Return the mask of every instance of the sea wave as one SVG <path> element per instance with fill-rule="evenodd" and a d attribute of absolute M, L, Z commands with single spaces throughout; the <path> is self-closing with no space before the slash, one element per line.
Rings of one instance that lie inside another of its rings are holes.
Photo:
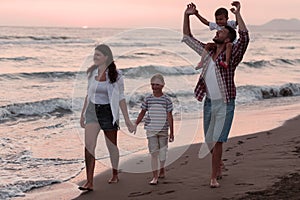
<path fill-rule="evenodd" d="M 17 61 L 15 62 L 21 61 L 32 60 L 36 60 L 36 58 L 32 57 L 22 56 L 18 56 L 20 57 L 0 57 L 0 61 Z"/>
<path fill-rule="evenodd" d="M 60 117 L 64 115 L 79 112 L 82 108 L 83 98 L 64 99 L 60 98 L 55 98 L 41 101 L 13 104 L 0 107 L 0 123 L 19 118 L 47 116 L 56 116 Z M 266 86 L 246 85 L 237 87 L 237 96 L 236 100 L 237 104 L 245 104 L 252 103 L 255 101 L 283 97 L 300 96 L 300 83 L 287 83 L 289 84 L 270 86 Z M 194 98 L 193 87 L 176 91 L 167 91 L 164 93 L 171 98 L 174 104 L 174 112 L 177 113 L 194 111 L 197 103 L 198 103 Z M 144 97 L 149 94 L 149 91 L 138 91 L 140 92 L 128 93 L 125 94 L 129 107 L 136 113 L 139 109 Z"/>
<path fill-rule="evenodd" d="M 56 44 L 63 43 L 61 44 L 78 43 L 95 43 L 96 41 L 92 39 L 82 38 L 75 37 L 61 36 L 33 36 L 29 35 L 27 36 L 0 36 L 0 44 L 4 45 L 9 44 L 20 44 L 18 45 L 27 44 Z"/>
<path fill-rule="evenodd" d="M 108 42 L 109 46 L 114 47 L 136 47 L 134 48 L 140 47 L 144 47 L 142 48 L 149 47 L 160 47 L 164 45 L 158 42 L 156 43 L 145 43 L 145 41 L 141 42 L 136 42 L 128 41 L 127 43 L 123 41 L 121 42 L 113 42 L 109 43 Z"/>
<path fill-rule="evenodd" d="M 150 52 L 138 52 L 134 53 L 131 55 L 124 55 L 118 56 L 118 59 L 137 59 L 147 57 L 161 56 L 166 55 L 170 55 L 170 53 L 166 51 L 159 51 L 155 50 L 157 51 L 152 53 Z"/>
<path fill-rule="evenodd" d="M 10 184 L 6 186 L 1 187 L 0 190 L 0 199 L 7 200 L 13 197 L 24 197 L 25 195 L 24 193 L 33 189 L 42 187 L 53 184 L 57 183 L 61 183 L 61 181 L 55 180 L 43 180 L 27 181 L 23 180 L 25 181 L 20 181 L 13 183 L 15 184 Z"/>
<path fill-rule="evenodd" d="M 64 99 L 56 98 L 54 99 L 50 99 L 41 101 L 24 103 L 13 104 L 0 107 L 0 123 L 5 121 L 9 119 L 13 119 L 32 116 L 61 116 L 65 114 L 72 113 L 71 104 L 71 100 L 69 99 Z"/>
<path fill-rule="evenodd" d="M 18 147 L 9 148 L 17 144 L 12 145 L 9 138 L 1 138 L 0 141 L 1 147 L 0 147 L 2 153 L 0 160 L 0 174 L 6 174 L 6 176 L 2 177 L 0 185 L 0 199 L 9 199 L 13 197 L 22 197 L 26 195 L 23 193 L 32 190 L 32 189 L 66 181 L 78 175 L 83 167 L 83 159 L 72 159 L 50 158 L 34 158 L 31 151 L 25 150 L 16 153 L 16 148 L 18 151 Z M 7 148 L 5 149 L 1 149 L 1 148 Z"/>
<path fill-rule="evenodd" d="M 73 78 L 79 73 L 86 73 L 84 72 L 73 72 L 69 71 L 63 72 L 58 71 L 56 72 L 41 72 L 23 73 L 14 73 L 4 74 L 0 74 L 0 80 L 6 80 L 25 79 L 31 79 L 29 80 L 36 79 L 56 79 L 60 78 L 65 79 Z"/>
<path fill-rule="evenodd" d="M 251 68 L 260 68 L 274 66 L 291 65 L 298 65 L 300 63 L 300 59 L 288 59 L 276 58 L 278 59 L 268 60 L 263 60 L 249 61 L 245 61 L 241 63 L 241 64 Z"/>
<path fill-rule="evenodd" d="M 188 66 L 169 67 L 163 66 L 152 65 L 148 65 L 146 66 L 139 66 L 139 67 L 123 69 L 122 71 L 125 76 L 130 77 L 135 77 L 133 78 L 140 77 L 148 77 L 156 73 L 160 73 L 164 75 L 192 75 L 200 73 L 193 68 L 194 67 Z"/>
<path fill-rule="evenodd" d="M 300 94 L 300 84 L 298 83 L 287 83 L 287 84 L 276 86 L 259 86 L 251 85 L 241 86 L 237 87 L 237 101 L 241 103 L 247 103 L 252 102 L 256 100 L 262 100 L 266 99 L 282 97 L 295 96 L 299 96 Z"/>
<path fill-rule="evenodd" d="M 270 86 L 266 86 L 246 85 L 237 87 L 237 97 L 236 101 L 239 105 L 239 103 L 250 103 L 254 101 L 281 97 L 300 96 L 300 83 L 287 83 L 289 84 Z M 171 97 L 173 101 L 177 102 L 181 104 L 181 106 L 187 106 L 191 108 L 186 110 L 188 112 L 192 110 L 195 105 L 191 104 L 190 99 L 194 99 L 194 94 L 193 90 L 189 89 L 190 90 L 182 90 L 170 92 L 165 92 L 165 94 Z M 146 92 L 144 93 L 134 93 L 127 97 L 128 102 L 130 107 L 139 106 L 142 102 L 144 97 L 150 93 Z"/>
<path fill-rule="evenodd" d="M 264 86 L 246 85 L 237 87 L 237 94 L 236 103 L 245 105 L 246 104 L 251 104 L 256 101 L 261 101 L 272 98 L 276 98 L 296 96 L 300 96 L 300 83 L 287 83 L 289 84 L 270 86 Z M 194 97 L 194 93 L 192 88 L 188 88 L 190 89 L 168 92 L 168 91 L 164 93 L 169 96 L 172 100 L 174 105 L 174 112 L 179 113 L 183 112 L 186 113 L 193 112 L 198 109 L 198 110 L 203 109 L 198 104 Z M 126 100 L 128 103 L 130 109 L 138 112 L 141 104 L 145 96 L 149 94 L 149 92 L 140 92 L 138 93 L 133 93 L 127 96 Z"/>
<path fill-rule="evenodd" d="M 129 78 L 144 77 L 148 77 L 156 73 L 160 73 L 164 75 L 171 75 L 169 76 L 176 75 L 192 75 L 200 73 L 194 69 L 194 68 L 190 66 L 186 66 L 170 67 L 153 65 L 149 65 L 147 66 L 142 66 L 130 68 L 121 69 L 119 70 L 123 73 L 122 74 Z M 78 75 L 83 75 L 87 72 L 83 71 L 66 71 L 64 72 L 59 71 L 55 72 L 43 72 L 21 73 L 0 74 L 0 79 L 4 80 L 4 79 L 8 80 L 23 79 L 41 79 L 39 78 L 46 79 L 59 79 L 57 78 L 67 79 L 76 77 Z"/>
<path fill-rule="evenodd" d="M 73 37 L 61 36 L 32 36 L 28 35 L 30 36 L 0 36 L 0 39 L 8 40 L 23 39 L 42 40 L 65 40 L 70 39 Z"/>

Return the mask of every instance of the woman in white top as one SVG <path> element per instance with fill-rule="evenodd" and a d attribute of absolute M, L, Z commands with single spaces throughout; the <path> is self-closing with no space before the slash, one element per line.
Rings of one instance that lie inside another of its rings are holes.
<path fill-rule="evenodd" d="M 83 186 L 79 187 L 80 190 L 93 191 L 93 180 L 95 164 L 95 151 L 98 134 L 102 128 L 105 135 L 106 145 L 109 151 L 112 168 L 112 178 L 108 180 L 108 183 L 118 183 L 118 176 L 119 151 L 117 145 L 117 132 L 119 129 L 119 107 L 120 107 L 124 117 L 126 125 L 131 133 L 135 129 L 129 118 L 124 93 L 124 81 L 119 69 L 118 71 L 114 62 L 111 49 L 106 44 L 102 44 L 95 47 L 94 58 L 94 64 L 87 70 L 88 78 L 88 89 L 81 115 L 80 123 L 82 128 L 85 128 L 85 158 L 87 181 Z"/>

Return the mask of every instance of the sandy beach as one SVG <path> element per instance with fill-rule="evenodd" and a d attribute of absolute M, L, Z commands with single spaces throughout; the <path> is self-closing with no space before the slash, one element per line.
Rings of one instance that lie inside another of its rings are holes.
<path fill-rule="evenodd" d="M 281 123 L 279 127 L 265 131 L 230 138 L 228 142 L 224 144 L 223 160 L 225 164 L 225 168 L 223 172 L 223 177 L 220 181 L 221 187 L 216 189 L 209 188 L 210 165 L 211 159 L 210 154 L 203 159 L 199 159 L 198 153 L 202 143 L 196 142 L 188 147 L 185 146 L 173 148 L 169 151 L 169 157 L 176 155 L 178 151 L 187 148 L 187 150 L 174 162 L 167 166 L 167 175 L 165 179 L 160 179 L 158 186 L 153 186 L 147 185 L 151 178 L 151 173 L 129 173 L 121 172 L 119 176 L 120 180 L 118 184 L 107 184 L 107 181 L 110 177 L 110 169 L 96 175 L 93 192 L 83 193 L 76 188 L 83 183 L 85 176 L 84 169 L 81 174 L 68 182 L 53 185 L 33 190 L 27 193 L 25 197 L 14 198 L 17 199 L 62 199 L 66 200 L 73 199 L 75 200 L 96 199 L 186 199 L 190 200 L 197 199 L 224 199 L 299 199 L 300 193 L 300 137 L 299 133 L 300 119 L 300 115 Z M 237 111 L 237 118 L 232 131 L 234 135 L 237 130 L 244 129 L 246 125 L 252 129 L 257 129 L 262 125 L 254 123 L 255 115 L 249 111 L 245 112 Z M 138 157 L 128 161 L 120 166 L 121 169 L 127 165 L 133 167 L 140 165 L 150 165 L 147 159 Z M 273 120 L 273 122 L 281 122 L 280 115 L 275 115 L 279 117 Z M 103 169 L 102 163 L 97 162 L 96 167 Z M 270 115 L 274 116 L 274 111 L 270 110 Z M 288 111 L 287 107 L 282 107 L 282 110 Z M 265 111 L 263 115 L 267 116 L 269 112 Z M 248 116 L 248 125 L 245 120 Z M 257 117 L 261 120 L 264 117 Z M 241 124 L 243 120 L 245 124 Z"/>

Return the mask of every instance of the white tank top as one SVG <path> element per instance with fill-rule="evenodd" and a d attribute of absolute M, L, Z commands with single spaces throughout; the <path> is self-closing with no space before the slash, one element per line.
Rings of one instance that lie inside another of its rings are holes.
<path fill-rule="evenodd" d="M 108 85 L 107 81 L 97 81 L 97 87 L 95 92 L 94 99 L 92 97 L 91 101 L 95 104 L 109 104 L 109 100 L 107 83 Z"/>
<path fill-rule="evenodd" d="M 220 89 L 218 84 L 215 70 L 216 66 L 215 62 L 211 59 L 209 63 L 209 65 L 205 75 L 205 79 L 207 90 L 207 97 L 213 100 L 220 99 L 222 99 L 222 97 Z"/>

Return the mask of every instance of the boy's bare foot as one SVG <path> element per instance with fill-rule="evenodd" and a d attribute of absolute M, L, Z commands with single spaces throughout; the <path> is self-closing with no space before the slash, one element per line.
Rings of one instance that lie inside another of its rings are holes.
<path fill-rule="evenodd" d="M 201 69 L 203 66 L 203 62 L 199 62 L 195 68 L 195 70 Z"/>
<path fill-rule="evenodd" d="M 155 177 L 148 183 L 151 185 L 157 185 L 158 183 L 158 178 L 155 178 Z"/>
<path fill-rule="evenodd" d="M 112 178 L 108 180 L 108 184 L 112 184 L 120 182 L 119 181 L 119 180 L 118 176 L 113 176 Z"/>
<path fill-rule="evenodd" d="M 221 61 L 220 64 L 220 66 L 224 67 L 226 70 L 228 67 L 228 65 L 226 61 L 224 62 Z"/>

